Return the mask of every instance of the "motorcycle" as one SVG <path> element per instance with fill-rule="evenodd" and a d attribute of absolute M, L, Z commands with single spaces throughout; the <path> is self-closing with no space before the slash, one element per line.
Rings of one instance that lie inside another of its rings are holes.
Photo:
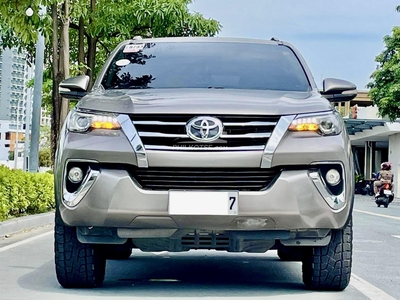
<path fill-rule="evenodd" d="M 382 204 L 386 209 L 393 200 L 394 198 L 394 194 L 391 189 L 392 189 L 392 187 L 391 183 L 385 183 L 378 189 L 378 193 L 375 197 L 375 202 L 379 208 Z"/>

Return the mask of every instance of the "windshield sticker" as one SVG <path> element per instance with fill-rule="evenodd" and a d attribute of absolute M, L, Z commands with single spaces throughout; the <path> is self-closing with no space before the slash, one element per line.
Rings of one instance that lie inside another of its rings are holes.
<path fill-rule="evenodd" d="M 117 61 L 114 63 L 118 66 L 122 67 L 127 65 L 130 64 L 130 60 L 126 59 L 121 59 Z"/>
<path fill-rule="evenodd" d="M 128 44 L 130 45 L 126 45 L 123 51 L 123 53 L 136 53 L 142 50 L 143 50 L 143 49 L 145 45 L 143 44 Z"/>

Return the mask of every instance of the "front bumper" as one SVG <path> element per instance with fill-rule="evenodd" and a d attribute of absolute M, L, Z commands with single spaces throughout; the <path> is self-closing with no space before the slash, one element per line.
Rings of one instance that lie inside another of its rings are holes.
<path fill-rule="evenodd" d="M 110 169 L 100 169 L 89 174 L 90 178 L 85 182 L 85 186 L 76 195 L 64 194 L 62 200 L 58 202 L 62 218 L 67 225 L 74 226 L 101 227 L 136 229 L 183 229 L 226 230 L 285 230 L 330 229 L 342 228 L 347 221 L 351 208 L 351 197 L 344 192 L 342 198 L 335 197 L 336 201 L 343 201 L 338 209 L 332 208 L 327 198 L 329 194 L 322 184 L 316 184 L 316 174 L 307 170 L 292 170 L 282 171 L 277 179 L 267 190 L 254 192 L 239 191 L 238 206 L 238 214 L 226 216 L 190 215 L 169 215 L 168 210 L 169 200 L 168 191 L 153 191 L 141 189 L 126 170 Z M 71 207 L 65 205 L 66 201 L 79 198 L 79 203 Z"/>

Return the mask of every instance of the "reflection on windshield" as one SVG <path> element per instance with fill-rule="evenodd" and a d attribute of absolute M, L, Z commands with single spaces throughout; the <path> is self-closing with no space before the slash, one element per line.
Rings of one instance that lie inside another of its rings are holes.
<path fill-rule="evenodd" d="M 223 43 L 157 43 L 135 44 L 123 46 L 114 57 L 101 83 L 105 89 L 135 89 L 158 88 L 187 88 L 246 89 L 299 91 L 308 91 L 310 87 L 304 71 L 296 57 L 290 49 L 285 46 L 281 46 L 269 44 Z"/>

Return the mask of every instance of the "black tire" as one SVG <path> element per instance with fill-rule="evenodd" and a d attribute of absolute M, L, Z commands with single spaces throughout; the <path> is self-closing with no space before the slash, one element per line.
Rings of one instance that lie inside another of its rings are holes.
<path fill-rule="evenodd" d="M 387 207 L 389 203 L 389 198 L 387 197 L 384 198 L 384 203 L 383 203 L 385 207 Z"/>
<path fill-rule="evenodd" d="M 350 219 L 346 227 L 340 230 L 332 230 L 331 235 L 331 240 L 328 245 L 321 247 L 312 247 L 306 250 L 303 257 L 303 263 L 302 267 L 303 273 L 303 281 L 307 288 L 313 290 L 340 291 L 345 289 L 348 285 L 350 281 L 352 261 L 352 243 L 353 237 L 352 224 L 352 220 Z"/>
<path fill-rule="evenodd" d="M 388 208 L 388 204 L 385 204 L 384 207 L 387 208 Z"/>
<path fill-rule="evenodd" d="M 377 204 L 378 207 L 380 207 L 380 204 Z"/>
<path fill-rule="evenodd" d="M 278 257 L 283 261 L 302 261 L 302 249 L 299 248 L 301 247 L 292 247 L 291 249 L 287 248 L 278 249 L 277 252 Z M 296 250 L 297 248 L 297 252 Z"/>
<path fill-rule="evenodd" d="M 101 286 L 104 280 L 105 274 L 106 259 L 105 258 L 101 251 L 94 246 L 89 244 L 83 244 L 78 241 L 76 233 L 76 228 L 67 226 L 63 222 L 58 211 L 56 211 L 55 222 L 55 259 L 56 273 L 58 281 L 64 288 L 89 288 Z"/>

